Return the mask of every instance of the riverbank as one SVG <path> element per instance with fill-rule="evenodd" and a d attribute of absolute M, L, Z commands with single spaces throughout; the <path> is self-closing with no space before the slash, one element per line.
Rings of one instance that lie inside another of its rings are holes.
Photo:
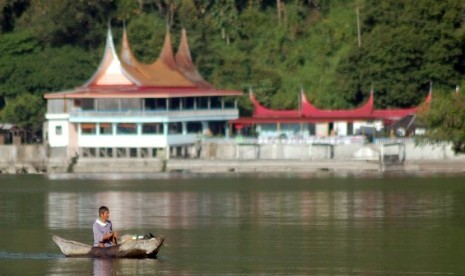
<path fill-rule="evenodd" d="M 65 149 L 55 149 L 51 150 L 42 145 L 0 146 L 0 174 L 23 174 L 104 173 L 221 173 L 300 173 L 317 175 L 377 175 L 387 173 L 425 174 L 434 173 L 465 173 L 465 158 L 460 155 L 454 155 L 448 147 L 442 146 L 393 145 L 389 146 L 368 144 L 368 145 L 216 145 L 202 145 L 194 150 L 198 155 L 173 156 L 169 159 L 151 158 L 84 158 L 77 156 L 69 158 Z"/>

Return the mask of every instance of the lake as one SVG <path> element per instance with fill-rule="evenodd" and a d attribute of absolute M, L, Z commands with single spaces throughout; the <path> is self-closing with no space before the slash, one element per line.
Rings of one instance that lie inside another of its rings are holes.
<path fill-rule="evenodd" d="M 0 275 L 246 275 L 465 275 L 465 176 L 334 178 L 314 178 L 303 175 L 234 175 L 150 174 L 103 174 L 99 175 L 58 175 L 50 177 L 40 175 L 0 176 Z M 101 205 L 109 206 L 114 229 L 121 233 L 162 235 L 167 239 L 156 260 L 65 258 L 52 240 L 52 235 L 92 244 L 92 226 Z"/>

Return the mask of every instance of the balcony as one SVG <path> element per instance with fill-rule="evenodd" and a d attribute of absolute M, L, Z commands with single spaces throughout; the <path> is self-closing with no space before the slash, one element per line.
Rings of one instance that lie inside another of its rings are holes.
<path fill-rule="evenodd" d="M 207 109 L 173 110 L 162 110 L 157 111 L 147 110 L 107 111 L 87 111 L 75 110 L 70 112 L 70 122 L 125 122 L 129 121 L 134 122 L 154 122 L 177 121 L 190 121 L 213 120 L 230 120 L 238 118 L 239 114 L 238 109 L 234 108 L 230 108 L 226 109 Z"/>

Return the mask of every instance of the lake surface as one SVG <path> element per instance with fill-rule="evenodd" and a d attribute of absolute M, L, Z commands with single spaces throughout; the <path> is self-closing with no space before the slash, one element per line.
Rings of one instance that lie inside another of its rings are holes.
<path fill-rule="evenodd" d="M 0 275 L 236 275 L 465 275 L 465 177 L 438 177 L 332 178 L 315 179 L 303 176 L 254 176 L 250 175 L 212 176 L 182 174 L 178 175 L 157 174 L 153 175 L 104 175 L 78 178 L 35 176 L 0 176 Z M 92 244 L 92 224 L 101 205 L 109 206 L 114 229 L 122 233 L 150 233 L 162 235 L 167 239 L 157 259 L 132 260 L 128 259 L 80 259 L 64 257 L 52 240 L 53 235 Z"/>

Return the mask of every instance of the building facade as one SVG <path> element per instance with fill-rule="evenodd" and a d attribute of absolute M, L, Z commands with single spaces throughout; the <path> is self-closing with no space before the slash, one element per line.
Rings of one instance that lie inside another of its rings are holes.
<path fill-rule="evenodd" d="M 72 90 L 45 94 L 47 102 L 46 123 L 46 135 L 49 146 L 53 148 L 62 147 L 67 148 L 68 156 L 125 158 L 126 157 L 168 157 L 173 150 L 182 151 L 188 146 L 194 144 L 200 135 L 221 135 L 228 136 L 230 132 L 228 121 L 237 119 L 239 115 L 236 97 L 242 95 L 241 91 L 215 89 L 212 85 L 203 79 L 196 69 L 192 61 L 185 31 L 183 29 L 178 51 L 174 54 L 171 43 L 170 32 L 166 33 L 164 44 L 157 60 L 149 64 L 139 62 L 132 53 L 125 29 L 124 30 L 120 55 L 116 53 L 111 30 L 108 31 L 105 49 L 100 65 L 92 77 L 83 85 Z"/>

